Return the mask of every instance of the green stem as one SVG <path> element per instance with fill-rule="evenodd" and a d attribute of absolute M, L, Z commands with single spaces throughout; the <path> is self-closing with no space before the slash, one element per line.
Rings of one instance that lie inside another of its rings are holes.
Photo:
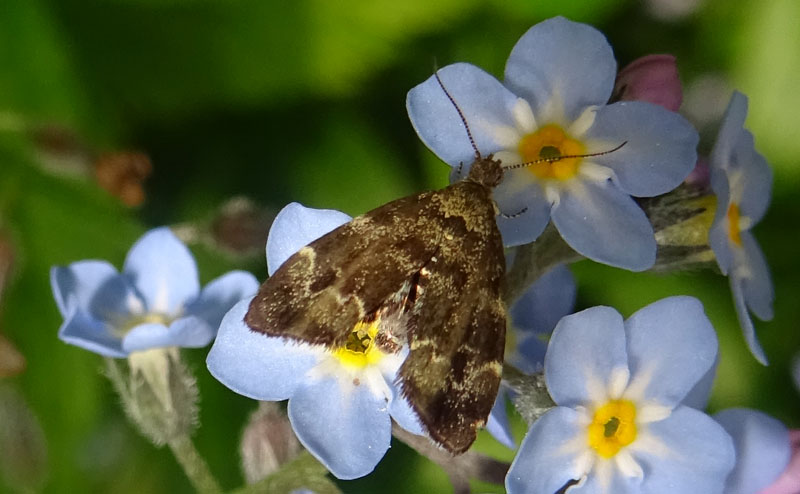
<path fill-rule="evenodd" d="M 216 480 L 211 473 L 205 461 L 196 449 L 188 436 L 180 436 L 168 441 L 168 445 L 193 486 L 197 492 L 207 494 L 218 493 L 222 492 L 220 487 Z"/>
<path fill-rule="evenodd" d="M 517 248 L 513 265 L 507 272 L 503 289 L 503 299 L 509 307 L 541 276 L 558 264 L 575 262 L 584 258 L 565 243 L 554 226 L 550 224 L 535 242 L 523 245 Z"/>
<path fill-rule="evenodd" d="M 297 489 L 308 489 L 318 494 L 342 494 L 336 484 L 327 477 L 327 471 L 308 451 L 302 451 L 297 457 L 283 465 L 280 470 L 257 482 L 234 490 L 229 494 L 256 494 L 260 493 L 281 494 L 288 494 Z"/>

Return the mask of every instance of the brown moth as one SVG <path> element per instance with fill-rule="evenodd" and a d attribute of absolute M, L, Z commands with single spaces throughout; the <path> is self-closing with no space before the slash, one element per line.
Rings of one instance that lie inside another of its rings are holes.
<path fill-rule="evenodd" d="M 490 155 L 482 158 L 460 109 L 435 73 L 440 86 L 459 115 L 476 158 L 465 178 L 440 190 L 431 191 L 393 201 L 353 219 L 296 252 L 261 287 L 245 315 L 245 323 L 255 332 L 340 349 L 362 352 L 373 343 L 383 352 L 394 353 L 407 344 L 409 352 L 397 375 L 403 396 L 408 400 L 428 435 L 453 455 L 465 452 L 475 440 L 478 429 L 486 423 L 500 385 L 505 344 L 506 310 L 501 294 L 505 273 L 505 259 L 501 235 L 494 217 L 499 213 L 490 194 L 503 178 L 503 171 L 543 162 L 604 155 L 622 148 L 626 142 L 610 150 L 594 154 L 554 156 L 504 167 Z M 363 328 L 365 323 L 377 322 L 379 330 L 372 338 Z"/>
<path fill-rule="evenodd" d="M 507 314 L 500 294 L 506 266 L 501 236 L 495 220 L 496 209 L 490 193 L 504 175 L 500 162 L 480 155 L 462 117 L 477 157 L 466 178 L 445 188 L 399 199 L 373 210 L 328 233 L 295 253 L 262 284 L 245 317 L 245 322 L 253 331 L 333 348 L 363 348 L 365 334 L 356 330 L 362 323 L 380 320 L 375 342 L 383 351 L 392 352 L 407 344 L 410 351 L 398 374 L 403 396 L 408 400 L 430 437 L 454 455 L 466 451 L 475 440 L 478 429 L 485 424 L 497 394 L 501 376 Z M 460 115 L 460 110 L 442 85 Z"/>

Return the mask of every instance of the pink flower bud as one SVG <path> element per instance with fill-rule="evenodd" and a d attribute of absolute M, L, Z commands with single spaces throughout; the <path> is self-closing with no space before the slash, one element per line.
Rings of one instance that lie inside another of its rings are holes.
<path fill-rule="evenodd" d="M 775 482 L 768 487 L 760 491 L 759 494 L 800 494 L 800 429 L 789 431 L 792 450 L 792 455 L 788 465 L 781 475 Z"/>
<path fill-rule="evenodd" d="M 671 111 L 677 111 L 682 101 L 682 90 L 674 55 L 648 55 L 637 59 L 630 63 L 619 72 L 616 80 L 614 92 L 618 100 L 631 100 L 644 101 L 659 105 Z"/>

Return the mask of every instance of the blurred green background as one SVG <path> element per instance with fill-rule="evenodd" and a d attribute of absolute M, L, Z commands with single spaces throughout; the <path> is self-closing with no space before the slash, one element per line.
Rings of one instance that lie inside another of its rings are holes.
<path fill-rule="evenodd" d="M 612 304 L 626 315 L 666 295 L 691 294 L 701 298 L 720 336 L 722 359 L 711 405 L 713 410 L 735 406 L 756 407 L 800 428 L 800 396 L 789 380 L 789 362 L 800 347 L 797 252 L 800 174 L 800 90 L 800 3 L 793 0 L 744 1 L 740 0 L 579 0 L 556 2 L 529 0 L 374 0 L 365 2 L 228 0 L 4 0 L 0 12 L 0 251 L 11 263 L 0 305 L 0 333 L 26 358 L 27 368 L 13 377 L 0 378 L 0 419 L 15 421 L 23 436 L 0 453 L 0 492 L 191 492 L 191 487 L 167 449 L 156 450 L 128 425 L 102 369 L 101 357 L 60 342 L 55 335 L 61 322 L 47 278 L 50 266 L 90 258 L 107 259 L 119 266 L 132 242 L 152 225 L 179 224 L 197 257 L 204 282 L 232 268 L 245 268 L 264 279 L 263 228 L 272 214 L 289 201 L 359 214 L 397 197 L 446 184 L 448 169 L 421 145 L 406 119 L 405 92 L 431 75 L 434 66 L 460 61 L 472 62 L 499 76 L 513 43 L 533 24 L 557 13 L 592 24 L 608 35 L 621 65 L 648 53 L 675 53 L 685 87 L 684 112 L 699 128 L 707 151 L 731 91 L 736 88 L 750 96 L 748 126 L 776 172 L 772 209 L 755 231 L 772 267 L 777 295 L 773 322 L 755 323 L 772 365 L 762 368 L 747 352 L 735 317 L 726 279 L 711 272 L 666 275 L 634 274 L 584 262 L 576 265 L 580 306 Z M 256 403 L 232 393 L 206 374 L 203 349 L 186 352 L 200 380 L 202 426 L 194 438 L 226 489 L 241 485 L 237 445 L 243 422 Z M 397 444 L 370 478 L 340 484 L 348 492 L 449 492 L 443 472 Z M 250 216 L 220 217 L 220 207 L 233 196 L 248 196 L 258 207 Z M 148 168 L 122 151 L 147 153 L 153 173 L 139 186 L 136 171 Z M 217 248 L 243 236 L 255 249 L 236 256 Z M 477 447 L 510 460 L 512 453 L 482 436 Z M 111 183 L 99 187 L 95 169 L 111 173 Z"/>

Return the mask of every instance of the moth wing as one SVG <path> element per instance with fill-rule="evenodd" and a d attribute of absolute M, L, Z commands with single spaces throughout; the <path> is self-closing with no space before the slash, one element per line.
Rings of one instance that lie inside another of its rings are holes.
<path fill-rule="evenodd" d="M 500 381 L 505 343 L 506 317 L 500 291 L 505 269 L 505 262 L 501 238 L 494 219 L 494 207 L 488 196 L 482 201 L 475 201 L 474 191 L 468 194 L 469 201 L 459 201 L 463 215 L 443 216 L 443 234 L 435 256 L 422 270 L 421 284 L 409 323 L 408 333 L 410 353 L 398 372 L 402 391 L 416 412 L 430 437 L 450 452 L 456 454 L 466 451 L 475 439 L 478 429 L 484 425 L 496 398 Z M 458 201 L 457 189 L 450 193 L 449 201 Z"/>
<path fill-rule="evenodd" d="M 246 324 L 253 330 L 273 336 L 282 336 L 310 343 L 331 346 L 341 346 L 357 322 L 370 318 L 406 285 L 431 257 L 436 249 L 436 240 L 419 234 L 416 222 L 421 210 L 429 203 L 431 192 L 392 201 L 355 219 L 316 240 L 293 255 L 269 278 L 262 284 L 245 317 Z"/>

